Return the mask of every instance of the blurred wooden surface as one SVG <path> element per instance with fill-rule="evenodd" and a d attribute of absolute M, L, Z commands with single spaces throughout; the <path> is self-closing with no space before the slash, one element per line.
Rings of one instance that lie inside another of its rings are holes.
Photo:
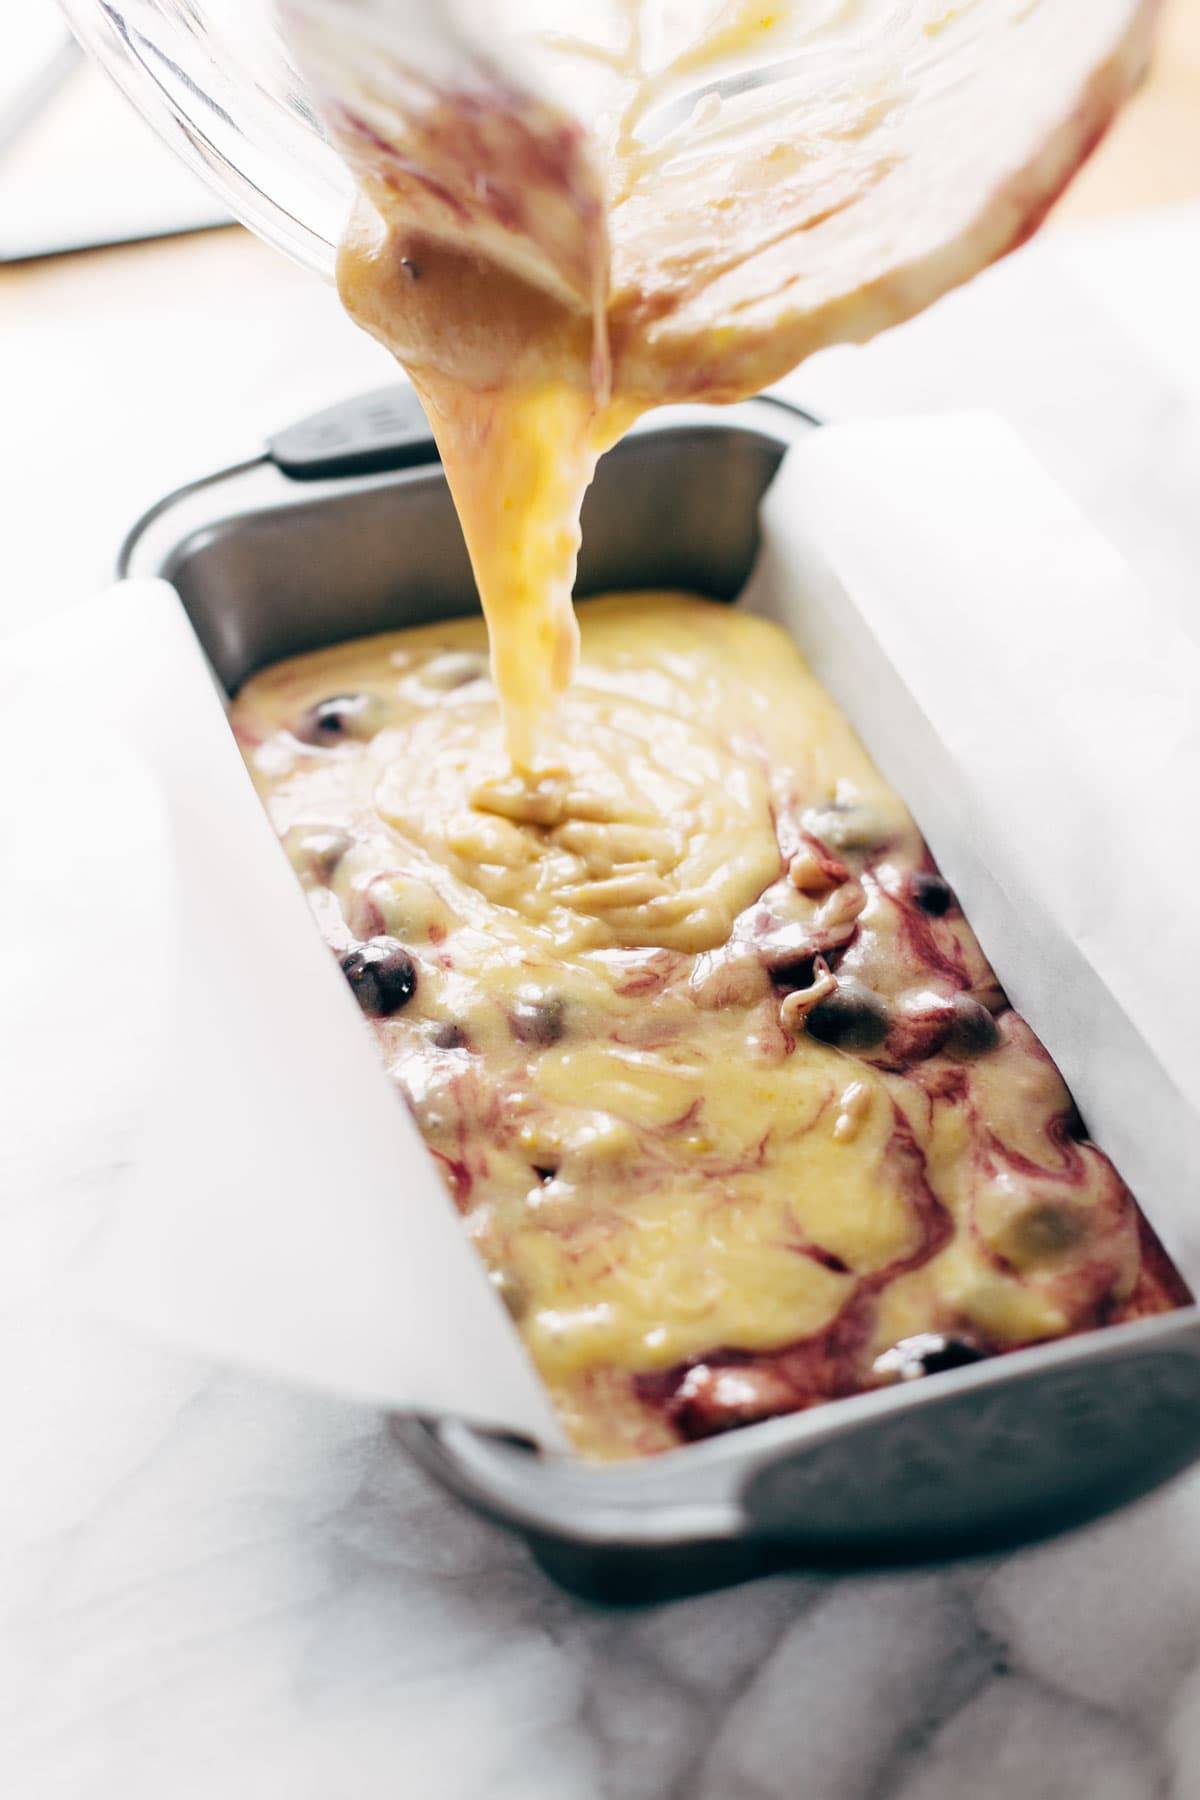
<path fill-rule="evenodd" d="M 1200 0 L 1162 0 L 1162 23 L 1151 77 L 1064 198 L 1055 217 L 1065 221 L 1101 218 L 1200 198 Z"/>

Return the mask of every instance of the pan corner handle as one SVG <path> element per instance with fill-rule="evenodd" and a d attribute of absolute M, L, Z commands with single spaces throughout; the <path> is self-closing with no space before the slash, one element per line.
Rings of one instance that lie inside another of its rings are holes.
<path fill-rule="evenodd" d="M 268 455 L 283 474 L 294 481 L 309 481 L 388 472 L 439 461 L 436 445 L 423 409 L 413 387 L 396 383 L 349 398 L 284 428 L 268 439 Z"/>

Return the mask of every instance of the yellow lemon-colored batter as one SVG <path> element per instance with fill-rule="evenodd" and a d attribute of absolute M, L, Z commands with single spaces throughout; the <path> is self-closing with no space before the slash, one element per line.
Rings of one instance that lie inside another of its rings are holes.
<path fill-rule="evenodd" d="M 966 1358 L 1169 1307 L 1184 1295 L 1111 1164 L 1083 1137 L 1062 1081 L 1028 1027 L 1013 1013 L 906 812 L 779 628 L 717 604 L 677 595 L 627 594 L 580 605 L 582 657 L 537 778 L 513 776 L 480 619 L 425 627 L 292 659 L 253 678 L 234 704 L 234 724 L 273 821 L 376 1033 L 382 1054 L 581 1451 L 601 1457 L 644 1452 Z"/>

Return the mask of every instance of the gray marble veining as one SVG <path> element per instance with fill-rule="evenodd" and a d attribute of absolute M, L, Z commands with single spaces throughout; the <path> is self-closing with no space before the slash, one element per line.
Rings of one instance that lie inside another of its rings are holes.
<path fill-rule="evenodd" d="M 25 1355 L 40 1355 L 39 1401 L 51 1414 L 5 1508 L 3 1761 L 11 1794 L 53 1797 L 247 1794 L 301 1800 L 339 1794 L 571 1800 L 748 1800 L 1088 1796 L 1117 1800 L 1194 1793 L 1200 1669 L 1200 1479 L 1188 1479 L 1107 1525 L 994 1564 L 843 1581 L 794 1574 L 646 1611 L 602 1612 L 556 1590 L 512 1539 L 461 1510 L 411 1466 L 371 1415 L 205 1367 L 92 1327 L 53 1322 L 26 1330 Z"/>

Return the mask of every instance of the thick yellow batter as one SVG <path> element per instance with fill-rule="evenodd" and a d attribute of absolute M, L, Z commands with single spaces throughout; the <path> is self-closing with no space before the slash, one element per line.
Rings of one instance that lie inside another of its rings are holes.
<path fill-rule="evenodd" d="M 338 287 L 348 312 L 403 362 L 422 397 L 458 512 L 489 630 L 492 668 L 501 700 L 507 752 L 516 769 L 530 775 L 553 755 L 559 703 L 575 672 L 579 640 L 571 599 L 580 540 L 580 510 L 599 457 L 644 410 L 644 402 L 597 387 L 593 319 L 526 284 L 412 231 L 405 210 L 391 205 L 388 193 L 367 187 L 376 202 L 358 207 L 340 251 Z"/>
<path fill-rule="evenodd" d="M 234 705 L 234 722 L 249 764 L 324 931 L 373 1023 L 384 1056 L 580 1450 L 599 1457 L 644 1452 L 966 1358 L 1169 1307 L 1185 1296 L 1111 1164 L 1083 1138 L 1067 1092 L 1042 1047 L 1010 1008 L 908 816 L 781 631 L 726 607 L 682 596 L 624 595 L 581 605 L 583 658 L 537 778 L 511 774 L 479 619 L 428 627 L 293 659 L 253 678 Z"/>

